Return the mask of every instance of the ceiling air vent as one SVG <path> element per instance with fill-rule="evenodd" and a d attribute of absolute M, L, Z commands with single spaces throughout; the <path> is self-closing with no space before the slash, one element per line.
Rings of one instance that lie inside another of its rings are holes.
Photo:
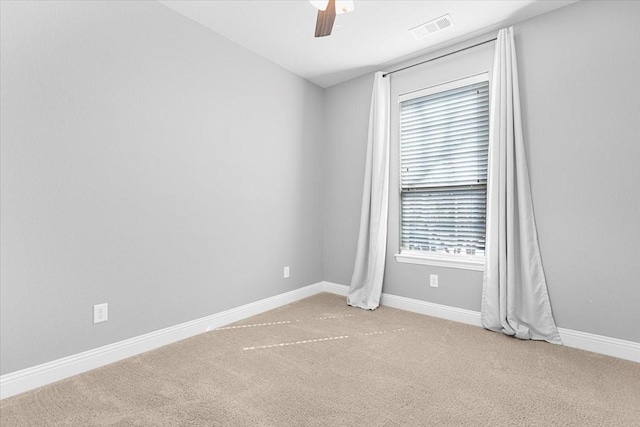
<path fill-rule="evenodd" d="M 420 39 L 426 36 L 442 30 L 453 26 L 454 24 L 449 14 L 440 17 L 426 23 L 420 25 L 409 30 L 411 32 L 415 39 Z"/>

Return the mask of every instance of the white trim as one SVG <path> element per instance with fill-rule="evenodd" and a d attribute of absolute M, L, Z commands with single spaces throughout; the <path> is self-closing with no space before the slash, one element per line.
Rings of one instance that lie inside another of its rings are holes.
<path fill-rule="evenodd" d="M 568 347 L 575 348 L 640 363 L 640 343 L 563 328 L 558 328 L 563 344 Z M 391 307 L 459 322 L 475 326 L 481 327 L 480 312 L 437 304 L 424 301 L 383 293 L 381 299 L 382 304 Z M 322 282 L 323 291 L 345 296 L 349 287 L 329 282 Z"/>
<path fill-rule="evenodd" d="M 381 294 L 381 304 L 387 306 L 403 310 L 431 316 L 445 319 L 480 327 L 480 313 L 475 311 L 448 306 L 433 303 L 385 293 Z M 348 286 L 338 284 L 329 282 L 322 282 L 324 291 L 340 295 L 346 296 L 349 288 Z"/>
<path fill-rule="evenodd" d="M 323 291 L 323 283 L 317 283 L 311 285 L 191 321 L 142 335 L 118 342 L 80 353 L 0 376 L 0 398 L 3 399 L 21 393 L 133 356 L 212 330 L 319 293 Z"/>
<path fill-rule="evenodd" d="M 405 251 L 394 255 L 397 261 L 397 262 L 444 267 L 480 271 L 484 271 L 484 265 L 485 259 L 481 256 L 470 257 L 466 256 L 443 256 Z"/>
<path fill-rule="evenodd" d="M 422 301 L 383 293 L 382 295 L 381 302 L 383 305 L 403 310 L 458 322 L 474 326 L 481 326 L 480 319 L 480 313 L 470 310 Z"/>
<path fill-rule="evenodd" d="M 568 329 L 562 328 L 558 328 L 561 339 L 565 346 L 579 349 L 640 363 L 640 343 L 599 335 Z"/>
<path fill-rule="evenodd" d="M 198 319 L 56 360 L 0 376 L 0 398 L 6 398 L 130 357 L 227 325 L 322 292 L 326 292 L 346 296 L 348 291 L 348 286 L 324 281 Z M 633 361 L 640 363 L 640 343 L 622 340 L 558 327 L 562 340 L 566 346 Z M 480 326 L 480 316 L 479 312 L 383 293 L 381 301 L 383 305 L 409 311 L 455 321 L 475 326 Z"/>
<path fill-rule="evenodd" d="M 339 284 L 331 282 L 323 281 L 325 282 L 321 282 L 323 289 L 324 292 L 326 292 L 343 296 L 347 296 L 349 288 L 349 286 Z"/>
<path fill-rule="evenodd" d="M 429 87 L 408 92 L 398 95 L 398 103 L 438 93 L 463 87 L 482 82 L 489 82 L 489 72 L 483 72 L 478 74 L 434 85 Z"/>

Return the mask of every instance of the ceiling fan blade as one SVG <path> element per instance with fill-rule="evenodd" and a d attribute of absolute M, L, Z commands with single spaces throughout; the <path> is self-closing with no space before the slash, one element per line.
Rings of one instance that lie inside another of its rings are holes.
<path fill-rule="evenodd" d="M 335 19 L 336 15 L 335 4 L 335 0 L 329 0 L 327 7 L 324 11 L 319 10 L 318 12 L 315 33 L 315 37 L 322 37 L 327 36 L 331 34 Z"/>

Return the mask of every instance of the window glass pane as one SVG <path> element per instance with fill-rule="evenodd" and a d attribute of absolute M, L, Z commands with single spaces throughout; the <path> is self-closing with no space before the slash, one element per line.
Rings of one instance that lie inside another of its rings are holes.
<path fill-rule="evenodd" d="M 400 104 L 401 198 L 401 244 L 404 249 L 450 254 L 485 255 L 486 180 L 488 163 L 489 106 L 489 91 L 488 82 L 484 81 L 404 101 Z"/>
<path fill-rule="evenodd" d="M 453 254 L 484 255 L 485 237 L 486 186 L 464 188 L 432 189 L 406 192 L 402 192 L 402 247 L 406 249 Z"/>

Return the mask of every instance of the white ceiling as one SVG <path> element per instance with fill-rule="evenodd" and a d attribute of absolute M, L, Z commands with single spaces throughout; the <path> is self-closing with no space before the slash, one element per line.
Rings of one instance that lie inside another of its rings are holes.
<path fill-rule="evenodd" d="M 314 38 L 317 10 L 306 0 L 226 0 L 192 1 L 158 0 L 163 4 L 294 73 L 323 87 L 327 87 L 378 69 L 402 59 L 407 59 L 564 6 L 578 0 L 505 0 L 483 1 L 355 0 L 355 11 L 337 17 L 332 35 L 324 38 Z M 451 17 L 455 26 L 417 40 L 407 30 L 448 13 Z"/>

